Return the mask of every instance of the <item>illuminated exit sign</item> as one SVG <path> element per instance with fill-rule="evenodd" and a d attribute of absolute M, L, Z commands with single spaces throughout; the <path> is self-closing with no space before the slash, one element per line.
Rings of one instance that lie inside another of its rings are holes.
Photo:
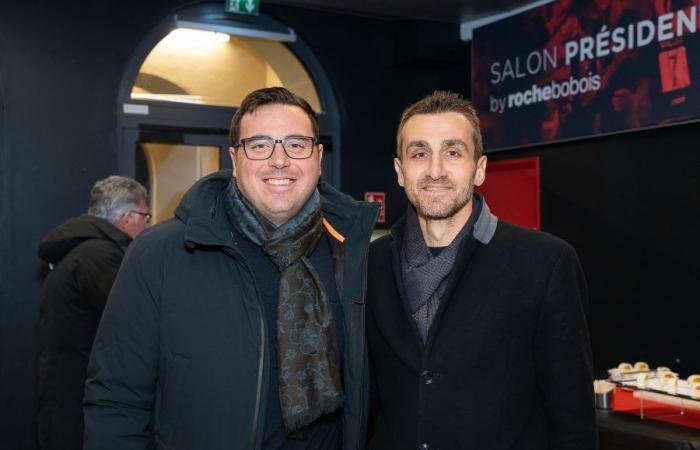
<path fill-rule="evenodd" d="M 253 15 L 257 16 L 259 13 L 259 6 L 260 0 L 226 0 L 226 5 L 225 10 L 228 12 L 249 15 Z"/>

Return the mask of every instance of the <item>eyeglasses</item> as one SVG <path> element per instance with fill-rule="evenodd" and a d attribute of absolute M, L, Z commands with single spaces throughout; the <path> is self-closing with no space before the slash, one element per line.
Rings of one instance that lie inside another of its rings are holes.
<path fill-rule="evenodd" d="M 152 218 L 152 214 L 150 213 L 146 213 L 135 210 L 131 210 L 128 212 L 134 213 L 140 215 L 144 217 L 144 223 L 149 224 Z"/>
<path fill-rule="evenodd" d="M 247 158 L 253 160 L 263 160 L 268 159 L 273 155 L 276 144 L 280 143 L 286 155 L 292 159 L 307 159 L 312 156 L 313 149 L 317 142 L 317 138 L 306 136 L 288 136 L 282 139 L 274 139 L 268 136 L 255 136 L 247 138 L 240 139 L 239 144 L 234 147 L 237 148 L 242 145 Z"/>

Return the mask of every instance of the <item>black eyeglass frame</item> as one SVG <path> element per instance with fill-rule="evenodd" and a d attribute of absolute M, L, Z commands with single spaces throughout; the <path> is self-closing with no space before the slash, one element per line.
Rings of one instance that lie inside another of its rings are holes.
<path fill-rule="evenodd" d="M 309 159 L 313 154 L 313 149 L 317 146 L 319 142 L 318 138 L 310 136 L 294 135 L 287 136 L 282 139 L 275 139 L 269 136 L 256 136 L 240 139 L 238 143 L 233 147 L 237 149 L 242 146 L 247 159 L 258 161 L 270 159 L 274 153 L 277 144 L 281 144 L 285 155 L 291 159 L 298 160 L 302 160 Z M 273 143 L 271 152 L 266 158 L 251 158 L 248 153 L 246 147 L 247 142 L 255 140 L 261 140 L 266 139 Z M 310 139 L 312 147 L 309 155 L 304 157 L 298 157 L 290 155 L 285 146 L 285 142 L 289 139 Z"/>
<path fill-rule="evenodd" d="M 148 213 L 141 212 L 136 210 L 132 210 L 128 211 L 131 213 L 135 213 L 139 215 L 144 216 L 144 221 L 146 224 L 150 223 L 152 218 L 152 214 L 150 212 Z"/>

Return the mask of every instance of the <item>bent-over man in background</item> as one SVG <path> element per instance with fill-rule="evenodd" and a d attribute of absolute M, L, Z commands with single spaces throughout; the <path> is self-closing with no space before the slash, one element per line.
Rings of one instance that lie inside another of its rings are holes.
<path fill-rule="evenodd" d="M 152 228 L 132 245 L 110 296 L 91 357 L 86 388 L 86 450 L 164 448 L 227 450 L 238 449 L 357 449 L 364 446 L 368 399 L 368 368 L 364 329 L 364 298 L 366 255 L 370 235 L 379 212 L 376 205 L 359 203 L 320 181 L 322 152 L 317 116 L 307 102 L 283 88 L 265 88 L 248 94 L 233 118 L 230 133 L 232 170 L 209 175 L 193 186 L 176 209 L 175 218 Z"/>
<path fill-rule="evenodd" d="M 489 210 L 484 198 L 472 191 L 485 180 L 486 158 L 483 153 L 478 119 L 471 103 L 452 93 L 438 91 L 404 110 L 397 133 L 398 149 L 394 162 L 399 184 L 403 186 L 410 203 L 405 216 L 396 223 L 390 234 L 371 244 L 368 295 L 368 340 L 376 383 L 376 431 L 370 443 L 370 449 L 480 449 L 533 449 L 596 449 L 597 441 L 592 385 L 593 378 L 589 340 L 584 314 L 587 301 L 586 285 L 576 254 L 570 245 L 551 235 L 500 222 Z"/>
<path fill-rule="evenodd" d="M 44 282 L 44 294 L 40 310 L 39 333 L 40 345 L 38 371 L 38 440 L 41 450 L 81 450 L 83 442 L 83 410 L 82 406 L 88 359 L 100 318 L 126 249 L 132 239 L 144 229 L 150 220 L 146 191 L 142 185 L 129 177 L 111 176 L 97 182 L 91 190 L 88 213 L 71 219 L 49 232 L 41 241 L 38 254 L 52 268 Z"/>

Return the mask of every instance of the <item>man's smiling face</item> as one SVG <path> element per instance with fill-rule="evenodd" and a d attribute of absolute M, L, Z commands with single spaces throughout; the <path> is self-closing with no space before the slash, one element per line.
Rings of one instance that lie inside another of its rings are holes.
<path fill-rule="evenodd" d="M 271 158 L 263 160 L 251 160 L 247 158 L 242 145 L 236 149 L 230 148 L 231 156 L 238 188 L 245 197 L 260 213 L 277 226 L 281 225 L 297 214 L 312 194 L 316 187 L 321 174 L 322 145 L 318 144 L 308 159 L 292 159 L 287 156 L 281 144 L 276 144 Z M 304 110 L 296 106 L 280 104 L 268 104 L 260 107 L 242 117 L 240 125 L 240 139 L 253 137 L 268 136 L 274 139 L 282 139 L 289 136 L 305 136 L 314 137 L 312 123 Z"/>
<path fill-rule="evenodd" d="M 407 119 L 401 133 L 401 157 L 394 160 L 399 184 L 404 187 L 408 198 L 420 217 L 429 220 L 444 220 L 460 215 L 466 216 L 465 221 L 471 211 L 471 202 L 474 186 L 482 184 L 485 178 L 486 156 L 474 159 L 473 128 L 467 118 L 455 111 L 436 114 L 419 114 Z"/>

